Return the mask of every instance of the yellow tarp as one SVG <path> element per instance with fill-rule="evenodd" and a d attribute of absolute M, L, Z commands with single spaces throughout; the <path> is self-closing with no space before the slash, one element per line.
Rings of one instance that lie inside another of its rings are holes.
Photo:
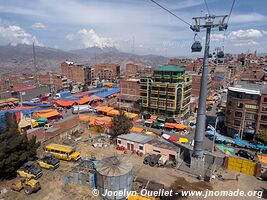
<path fill-rule="evenodd" d="M 267 164 L 267 156 L 258 155 L 258 158 L 260 162 Z"/>
<path fill-rule="evenodd" d="M 120 115 L 120 114 L 119 110 L 116 110 L 114 109 L 108 112 L 107 113 L 108 116 L 116 116 Z"/>
<path fill-rule="evenodd" d="M 112 110 L 113 110 L 113 107 L 103 106 L 99 107 L 97 107 L 96 110 L 102 112 L 107 113 Z"/>
<path fill-rule="evenodd" d="M 38 122 L 34 119 L 27 118 L 23 118 L 23 120 L 22 118 L 18 125 L 20 129 L 21 128 L 24 128 L 28 126 L 31 126 L 32 123 L 32 127 L 34 127 L 38 126 Z"/>
<path fill-rule="evenodd" d="M 90 118 L 90 116 L 82 115 L 80 115 L 79 118 L 80 122 L 81 121 L 89 122 Z"/>
<path fill-rule="evenodd" d="M 157 134 L 153 132 L 148 131 L 144 134 L 155 137 L 157 136 Z"/>
<path fill-rule="evenodd" d="M 144 129 L 142 128 L 137 127 L 133 127 L 129 130 L 132 132 L 140 133 L 144 131 Z"/>
<path fill-rule="evenodd" d="M 133 119 L 137 119 L 139 117 L 138 114 L 133 113 L 125 112 L 125 114 L 128 118 Z"/>

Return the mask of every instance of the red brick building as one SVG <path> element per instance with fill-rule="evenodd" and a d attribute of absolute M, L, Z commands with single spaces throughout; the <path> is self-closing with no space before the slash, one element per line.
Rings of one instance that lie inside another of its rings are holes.
<path fill-rule="evenodd" d="M 238 133 L 243 136 L 252 139 L 255 134 L 260 130 L 267 130 L 267 87 L 263 84 L 253 84 L 246 82 L 241 81 L 238 85 L 228 88 L 227 102 L 226 109 L 225 124 L 227 128 L 227 133 L 230 135 L 234 133 Z"/>
<path fill-rule="evenodd" d="M 67 80 L 67 78 L 52 72 L 48 72 L 45 74 L 39 74 L 37 78 L 39 83 L 39 84 L 44 85 L 49 85 L 51 89 L 52 87 L 56 90 L 55 91 L 61 90 L 68 87 Z"/>
<path fill-rule="evenodd" d="M 127 65 L 126 63 L 126 75 L 125 73 L 126 77 L 134 76 L 138 73 L 140 73 L 140 67 L 137 65 L 132 63 L 128 63 Z"/>
<path fill-rule="evenodd" d="M 75 64 L 72 62 L 66 61 L 62 63 L 61 64 L 61 71 L 62 75 L 67 77 L 69 79 L 75 83 L 85 83 L 90 85 L 92 81 L 91 76 L 91 68 L 89 65 L 85 65 Z"/>
<path fill-rule="evenodd" d="M 198 97 L 199 95 L 200 88 L 201 82 L 201 74 L 193 73 L 189 74 L 192 76 L 192 84 L 191 89 L 192 87 L 191 94 L 194 97 Z M 210 76 L 208 79 L 208 88 L 207 93 L 209 96 L 211 92 L 212 80 Z"/>
<path fill-rule="evenodd" d="M 120 76 L 120 65 L 111 63 L 103 63 L 101 64 L 94 64 L 92 67 L 92 75 L 90 76 L 94 77 L 94 79 L 104 80 L 113 81 L 117 80 Z"/>
<path fill-rule="evenodd" d="M 128 79 L 126 80 L 121 80 L 120 83 L 120 88 L 121 92 L 120 93 L 120 97 L 122 100 L 135 101 L 139 100 L 140 96 L 140 80 L 138 79 Z"/>

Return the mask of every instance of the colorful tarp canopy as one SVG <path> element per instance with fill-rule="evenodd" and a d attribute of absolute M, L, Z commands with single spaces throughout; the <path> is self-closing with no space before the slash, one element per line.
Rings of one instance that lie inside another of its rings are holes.
<path fill-rule="evenodd" d="M 170 123 L 165 123 L 164 126 L 166 128 L 171 128 L 182 129 L 182 130 L 187 128 L 188 127 L 182 124 Z"/>
<path fill-rule="evenodd" d="M 10 103 L 19 103 L 19 100 L 16 98 L 10 98 L 6 99 L 1 99 L 0 102 L 0 106 L 5 106 L 9 104 Z"/>
<path fill-rule="evenodd" d="M 267 156 L 259 155 L 258 154 L 258 158 L 260 162 L 267 164 Z"/>
<path fill-rule="evenodd" d="M 101 107 L 97 107 L 96 110 L 100 112 L 108 113 L 109 111 L 113 110 L 113 107 L 103 106 L 99 106 Z"/>
<path fill-rule="evenodd" d="M 107 113 L 108 116 L 116 116 L 120 115 L 120 114 L 119 110 L 114 109 L 108 112 Z"/>
<path fill-rule="evenodd" d="M 101 98 L 105 98 L 116 93 L 119 93 L 120 92 L 120 88 L 114 88 L 114 89 L 99 93 L 96 94 L 97 96 Z"/>
<path fill-rule="evenodd" d="M 24 128 L 28 126 L 31 126 L 31 123 L 33 127 L 34 127 L 38 126 L 38 122 L 34 119 L 28 118 L 24 118 L 20 120 L 19 125 L 18 123 L 19 128 Z"/>
<path fill-rule="evenodd" d="M 62 100 L 58 100 L 57 99 L 56 104 L 63 107 L 68 107 L 72 106 L 75 102 L 76 101 L 68 101 Z"/>
<path fill-rule="evenodd" d="M 80 115 L 79 118 L 80 122 L 81 121 L 89 122 L 90 120 L 90 116 L 84 115 Z"/>
<path fill-rule="evenodd" d="M 151 119 L 155 119 L 155 120 L 159 117 L 157 115 L 153 115 L 149 118 Z"/>
<path fill-rule="evenodd" d="M 124 112 L 124 113 L 128 118 L 133 119 L 134 119 L 138 118 L 138 114 L 134 113 Z"/>
<path fill-rule="evenodd" d="M 54 109 L 50 109 L 48 110 L 43 110 L 34 112 L 34 116 L 42 118 L 49 118 L 57 116 L 58 116 L 62 115 L 56 110 Z"/>
<path fill-rule="evenodd" d="M 92 99 L 91 98 L 87 96 L 84 96 L 77 101 L 76 102 L 80 104 L 84 104 L 92 101 Z"/>
<path fill-rule="evenodd" d="M 130 130 L 131 132 L 140 133 L 144 131 L 144 129 L 139 127 L 132 127 Z"/>
<path fill-rule="evenodd" d="M 89 124 L 90 126 L 94 125 L 103 127 L 112 128 L 113 124 L 112 122 L 112 118 L 110 117 L 93 117 L 89 119 Z"/>

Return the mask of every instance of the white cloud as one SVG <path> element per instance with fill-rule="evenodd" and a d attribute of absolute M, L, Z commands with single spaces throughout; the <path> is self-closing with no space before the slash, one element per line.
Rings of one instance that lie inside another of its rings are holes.
<path fill-rule="evenodd" d="M 42 24 L 44 23 L 36 22 L 38 23 L 34 23 L 32 26 L 33 29 L 42 30 L 47 29 L 47 25 Z"/>
<path fill-rule="evenodd" d="M 258 46 L 259 44 L 259 43 L 253 40 L 242 40 L 236 43 L 234 43 L 234 46 L 238 47 L 245 46 Z"/>
<path fill-rule="evenodd" d="M 24 44 L 31 45 L 33 42 L 34 41 L 36 45 L 41 46 L 43 46 L 43 44 L 38 41 L 36 37 L 26 32 L 20 27 L 15 25 L 11 25 L 5 26 L 0 24 L 0 37 L 5 38 L 3 39 L 9 40 L 7 41 L 13 45 L 22 44 Z"/>
<path fill-rule="evenodd" d="M 84 46 L 84 47 L 88 48 L 89 47 L 97 47 L 101 48 L 108 47 L 116 47 L 117 45 L 113 39 L 111 38 L 101 37 L 95 33 L 96 32 L 92 29 L 89 30 L 85 29 L 81 29 L 75 34 L 70 34 L 66 35 L 66 38 L 69 40 L 74 40 L 76 39 L 81 41 Z"/>
<path fill-rule="evenodd" d="M 235 31 L 230 32 L 228 36 L 229 38 L 230 39 L 234 39 L 232 40 L 236 39 L 249 38 L 259 38 L 263 36 L 263 32 L 259 30 L 255 29 L 249 29 L 245 30 L 241 30 Z"/>

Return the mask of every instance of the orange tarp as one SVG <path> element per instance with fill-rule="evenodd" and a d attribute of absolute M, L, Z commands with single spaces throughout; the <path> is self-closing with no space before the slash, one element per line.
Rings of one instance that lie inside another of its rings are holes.
<path fill-rule="evenodd" d="M 106 114 L 109 116 L 116 116 L 120 115 L 120 114 L 119 110 L 114 109 L 110 111 Z"/>
<path fill-rule="evenodd" d="M 103 100 L 103 98 L 101 98 L 95 95 L 92 95 L 90 98 L 93 100 Z"/>
<path fill-rule="evenodd" d="M 75 102 L 76 101 L 71 101 L 57 100 L 56 103 L 57 104 L 60 106 L 64 107 L 68 107 L 73 105 Z"/>
<path fill-rule="evenodd" d="M 149 118 L 152 119 L 157 119 L 159 117 L 157 115 L 153 115 Z"/>
<path fill-rule="evenodd" d="M 188 127 L 185 125 L 181 124 L 177 124 L 176 123 L 175 128 L 180 129 L 186 129 Z"/>
<path fill-rule="evenodd" d="M 267 164 L 267 156 L 258 155 L 258 158 L 260 162 Z"/>
<path fill-rule="evenodd" d="M 168 123 L 166 123 L 165 122 L 164 127 L 169 128 L 185 129 L 188 127 L 182 124 Z"/>
<path fill-rule="evenodd" d="M 175 123 L 165 123 L 164 126 L 166 128 L 175 128 Z"/>
<path fill-rule="evenodd" d="M 76 102 L 80 104 L 84 104 L 89 102 L 93 100 L 91 98 L 87 96 L 83 96 L 82 98 L 77 101 Z"/>
<path fill-rule="evenodd" d="M 129 130 L 132 132 L 141 133 L 145 130 L 142 128 L 136 127 L 133 127 Z"/>
<path fill-rule="evenodd" d="M 103 106 L 99 107 L 97 107 L 96 110 L 99 111 L 106 113 L 110 112 L 112 109 L 113 111 L 113 107 Z"/>
<path fill-rule="evenodd" d="M 89 125 L 92 125 L 103 126 L 111 128 L 113 124 L 112 123 L 112 118 L 110 117 L 96 117 L 88 119 L 90 120 Z"/>
<path fill-rule="evenodd" d="M 90 120 L 90 116 L 82 115 L 80 115 L 79 118 L 80 121 L 83 121 L 88 122 Z"/>
<path fill-rule="evenodd" d="M 57 110 L 53 109 L 50 109 L 46 110 L 42 110 L 34 112 L 34 113 L 33 115 L 40 118 L 48 118 L 61 115 Z"/>

